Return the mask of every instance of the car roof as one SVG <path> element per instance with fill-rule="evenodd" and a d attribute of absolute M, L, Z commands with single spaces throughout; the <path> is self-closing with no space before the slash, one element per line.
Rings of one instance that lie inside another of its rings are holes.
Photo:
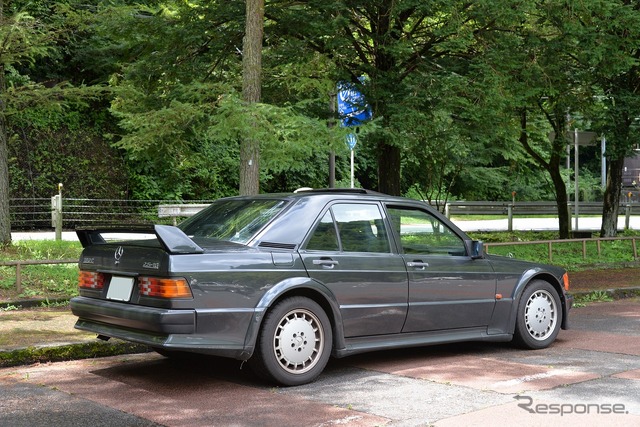
<path fill-rule="evenodd" d="M 236 196 L 230 198 L 271 198 L 294 199 L 322 197 L 333 197 L 338 196 L 356 199 L 363 198 L 368 198 L 377 200 L 398 201 L 404 201 L 411 200 L 403 197 L 394 196 L 366 189 L 358 188 L 321 188 L 315 189 L 306 187 L 296 190 L 291 193 L 265 193 L 252 196 Z"/>

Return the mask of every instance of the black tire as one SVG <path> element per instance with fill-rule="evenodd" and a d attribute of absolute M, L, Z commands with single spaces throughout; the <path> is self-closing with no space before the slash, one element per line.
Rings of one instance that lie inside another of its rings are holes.
<path fill-rule="evenodd" d="M 332 333 L 331 324 L 324 310 L 314 301 L 305 297 L 290 297 L 276 304 L 266 315 L 259 334 L 255 351 L 249 363 L 253 371 L 259 376 L 269 381 L 288 386 L 306 384 L 316 379 L 324 369 L 329 359 L 332 347 Z"/>
<path fill-rule="evenodd" d="M 520 347 L 530 349 L 540 349 L 548 347 L 556 338 L 561 326 L 563 313 L 560 299 L 556 290 L 550 283 L 540 280 L 534 280 L 525 287 L 519 302 L 514 338 L 514 342 Z"/>

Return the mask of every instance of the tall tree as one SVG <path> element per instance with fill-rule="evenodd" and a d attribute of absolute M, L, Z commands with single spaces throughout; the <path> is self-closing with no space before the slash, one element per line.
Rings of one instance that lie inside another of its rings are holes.
<path fill-rule="evenodd" d="M 1 50 L 0 53 L 0 245 L 10 244 L 11 240 L 11 226 L 9 208 L 9 186 L 8 163 L 8 154 L 7 133 L 5 115 L 6 108 L 5 103 L 6 84 L 5 79 L 5 62 Z M 0 0 L 0 28 L 5 26 L 4 15 L 4 1 Z"/>
<path fill-rule="evenodd" d="M 596 87 L 596 99 L 599 108 L 590 111 L 595 127 L 607 140 L 607 147 L 605 155 L 607 160 L 607 176 L 603 207 L 602 223 L 600 233 L 601 237 L 611 237 L 617 235 L 617 224 L 622 186 L 622 177 L 625 158 L 631 154 L 633 149 L 638 143 L 640 134 L 640 2 L 627 0 L 606 0 L 595 2 L 588 2 L 572 5 L 576 18 L 569 29 L 581 48 L 573 54 L 586 72 L 583 85 Z"/>
<path fill-rule="evenodd" d="M 610 107 L 605 115 L 606 123 L 600 128 L 607 139 L 607 147 L 606 151 L 607 165 L 606 171 L 607 175 L 606 184 L 603 200 L 603 212 L 600 237 L 612 237 L 617 236 L 619 207 L 622 190 L 622 180 L 625 158 L 633 154 L 633 149 L 640 140 L 640 92 L 640 69 L 636 65 L 622 75 L 610 79 L 610 84 L 607 88 L 608 97 L 604 103 Z"/>
<path fill-rule="evenodd" d="M 496 12 L 496 20 L 502 31 L 488 32 L 482 35 L 487 47 L 480 60 L 486 65 L 486 74 L 493 74 L 493 78 L 507 100 L 505 114 L 511 114 L 518 119 L 518 141 L 535 164 L 546 172 L 550 179 L 557 206 L 560 238 L 567 238 L 570 234 L 570 221 L 566 183 L 562 174 L 566 143 L 565 136 L 567 129 L 567 113 L 585 111 L 591 104 L 590 88 L 584 85 L 585 71 L 579 65 L 573 53 L 578 41 L 566 27 L 576 19 L 572 6 L 563 1 L 537 2 L 522 2 Z"/>
<path fill-rule="evenodd" d="M 260 102 L 261 96 L 262 50 L 264 19 L 264 0 L 246 0 L 246 16 L 245 33 L 243 41 L 242 64 L 243 74 L 242 85 L 243 101 L 250 105 Z M 259 193 L 260 163 L 260 141 L 252 134 L 242 138 L 240 150 L 240 186 L 239 190 L 241 195 L 254 195 Z M 257 118 L 251 117 L 250 120 L 257 122 Z"/>
<path fill-rule="evenodd" d="M 333 61 L 336 71 L 335 80 L 347 80 L 358 86 L 372 108 L 378 126 L 366 138 L 365 144 L 373 150 L 377 158 L 378 191 L 398 195 L 402 193 L 401 182 L 402 156 L 405 145 L 402 133 L 404 118 L 413 97 L 421 97 L 434 103 L 439 102 L 427 92 L 428 84 L 438 73 L 457 73 L 474 42 L 473 34 L 482 25 L 470 16 L 476 5 L 461 1 L 441 1 L 429 2 L 410 0 L 391 1 L 385 0 L 328 1 L 324 0 L 312 0 L 298 1 L 283 0 L 270 2 L 266 16 L 275 23 L 273 30 L 283 37 L 304 41 L 307 48 L 315 50 Z M 364 83 L 360 82 L 362 76 L 366 76 Z"/>
<path fill-rule="evenodd" d="M 16 91 L 14 87 L 10 92 L 6 84 L 6 75 L 10 70 L 14 75 L 19 74 L 14 67 L 31 61 L 36 57 L 46 53 L 52 38 L 47 29 L 26 12 L 13 10 L 8 12 L 3 0 L 0 0 L 0 245 L 9 244 L 11 240 L 11 225 L 9 211 L 8 139 L 7 118 L 9 111 L 21 102 L 30 103 L 26 101 L 30 95 L 29 91 Z"/>

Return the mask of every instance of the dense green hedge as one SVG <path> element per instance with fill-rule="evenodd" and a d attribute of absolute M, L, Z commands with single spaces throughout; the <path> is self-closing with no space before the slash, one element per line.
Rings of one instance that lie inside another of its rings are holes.
<path fill-rule="evenodd" d="M 101 112 L 96 113 L 87 108 L 73 111 L 26 111 L 11 120 L 9 152 L 10 193 L 12 198 L 49 197 L 57 192 L 57 183 L 63 183 L 65 196 L 83 198 L 127 198 L 129 194 L 128 173 L 124 159 L 118 151 L 110 146 L 109 142 L 104 136 L 108 128 L 109 113 L 103 107 Z"/>

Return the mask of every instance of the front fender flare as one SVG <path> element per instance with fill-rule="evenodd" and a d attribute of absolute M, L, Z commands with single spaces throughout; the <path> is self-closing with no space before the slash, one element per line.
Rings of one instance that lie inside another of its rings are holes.
<path fill-rule="evenodd" d="M 533 268 L 524 272 L 516 284 L 513 289 L 512 300 L 513 301 L 510 312 L 508 324 L 508 329 L 509 333 L 514 333 L 517 320 L 517 314 L 520 300 L 526 286 L 533 280 L 542 280 L 551 284 L 557 290 L 561 306 L 560 308 L 563 314 L 563 324 L 565 324 L 565 320 L 567 316 L 562 290 L 562 286 L 556 277 L 550 272 L 541 268 Z"/>

